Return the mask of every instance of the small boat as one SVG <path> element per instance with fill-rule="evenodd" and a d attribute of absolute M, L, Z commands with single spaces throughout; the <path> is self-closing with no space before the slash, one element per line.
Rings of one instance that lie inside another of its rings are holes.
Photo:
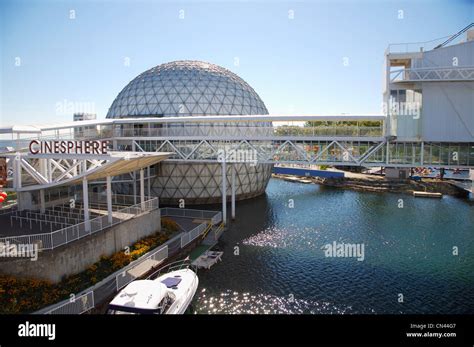
<path fill-rule="evenodd" d="M 175 270 L 177 266 L 174 262 L 159 270 L 144 280 L 137 280 L 130 283 L 123 289 L 118 294 L 108 305 L 108 314 L 183 314 L 190 304 L 196 292 L 199 283 L 198 278 L 195 272 L 189 268 L 189 264 L 184 270 L 180 264 L 179 269 Z M 164 269 L 169 269 L 165 274 L 161 275 Z M 158 275 L 155 279 L 149 279 Z"/>

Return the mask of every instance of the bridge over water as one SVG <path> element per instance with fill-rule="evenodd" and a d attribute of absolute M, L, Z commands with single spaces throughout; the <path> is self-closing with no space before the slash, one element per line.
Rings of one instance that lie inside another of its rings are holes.
<path fill-rule="evenodd" d="M 52 155 L 42 158 L 29 153 L 28 145 L 31 140 L 109 140 L 112 152 L 167 153 L 167 161 L 187 163 L 221 163 L 224 178 L 228 173 L 226 166 L 237 163 L 262 164 L 298 164 L 404 168 L 415 167 L 474 168 L 474 141 L 427 141 L 422 135 L 415 138 L 400 138 L 392 136 L 385 115 L 361 115 L 313 116 L 299 115 L 286 116 L 280 115 L 230 115 L 225 116 L 170 117 L 119 119 L 108 119 L 101 121 L 88 121 L 64 123 L 58 125 L 16 126 L 0 129 L 1 133 L 11 135 L 10 139 L 3 141 L 3 147 L 10 146 L 7 157 L 14 176 L 19 183 L 15 170 L 22 170 L 27 176 L 20 185 L 12 188 L 18 191 L 42 189 L 73 181 L 75 176 L 110 164 L 106 157 Z M 231 197 L 233 216 L 235 208 L 235 174 L 231 168 Z M 136 180 L 135 174 L 115 178 L 114 182 Z M 145 173 L 150 191 L 150 180 L 154 173 L 148 168 Z M 21 156 L 20 167 L 11 164 L 11 158 Z M 222 191 L 227 191 L 227 179 L 222 181 Z"/>

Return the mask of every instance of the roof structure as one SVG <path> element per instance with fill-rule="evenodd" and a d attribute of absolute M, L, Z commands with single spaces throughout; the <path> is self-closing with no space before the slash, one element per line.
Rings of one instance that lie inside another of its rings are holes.
<path fill-rule="evenodd" d="M 72 170 L 67 171 L 58 179 L 52 181 L 39 181 L 38 184 L 30 185 L 15 189 L 18 191 L 28 191 L 70 185 L 75 185 L 81 183 L 84 178 L 90 181 L 104 179 L 109 176 L 117 176 L 142 169 L 146 168 L 167 159 L 173 153 L 163 152 L 148 153 L 140 152 L 110 152 L 106 155 L 97 155 L 67 154 L 40 154 L 36 155 L 28 154 L 22 154 L 22 165 L 33 177 L 37 177 L 41 173 L 35 172 L 33 167 L 24 161 L 30 159 L 48 159 L 55 158 L 65 161 L 96 160 L 96 165 L 91 167 L 86 171 L 76 175 L 72 175 Z"/>

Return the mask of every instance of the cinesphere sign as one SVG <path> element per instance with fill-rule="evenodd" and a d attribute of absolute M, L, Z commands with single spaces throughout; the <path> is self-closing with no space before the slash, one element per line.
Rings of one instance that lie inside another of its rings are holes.
<path fill-rule="evenodd" d="M 94 140 L 86 141 L 44 141 L 32 140 L 29 145 L 29 149 L 30 153 L 34 155 L 41 154 L 95 154 L 100 155 L 107 154 L 108 144 L 109 146 L 109 141 L 92 141 Z"/>

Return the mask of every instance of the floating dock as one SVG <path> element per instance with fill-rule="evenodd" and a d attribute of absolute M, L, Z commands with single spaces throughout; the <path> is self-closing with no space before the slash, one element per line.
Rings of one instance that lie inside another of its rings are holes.
<path fill-rule="evenodd" d="M 442 193 L 429 192 L 419 191 L 413 191 L 413 196 L 416 197 L 436 198 L 442 198 Z"/>
<path fill-rule="evenodd" d="M 219 261 L 222 261 L 222 257 L 223 253 L 222 251 L 216 251 L 206 250 L 206 251 L 195 259 L 192 263 L 192 265 L 196 266 L 198 268 L 204 268 L 208 269 Z"/>

